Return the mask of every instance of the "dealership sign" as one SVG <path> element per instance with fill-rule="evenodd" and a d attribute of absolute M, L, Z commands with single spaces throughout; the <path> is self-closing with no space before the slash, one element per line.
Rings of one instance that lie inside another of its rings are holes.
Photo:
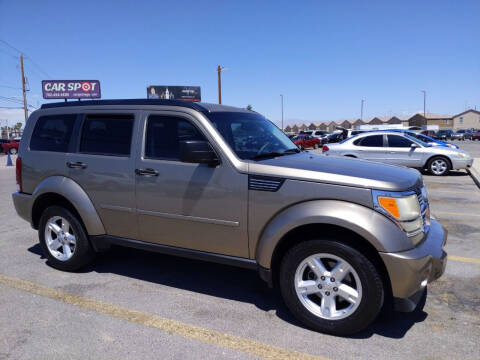
<path fill-rule="evenodd" d="M 198 102 L 201 101 L 201 91 L 199 86 L 147 86 L 147 99 L 170 99 L 190 101 Z"/>
<path fill-rule="evenodd" d="M 85 98 L 89 99 L 101 97 L 100 84 L 99 80 L 43 80 L 42 85 L 43 99 L 80 99 Z"/>

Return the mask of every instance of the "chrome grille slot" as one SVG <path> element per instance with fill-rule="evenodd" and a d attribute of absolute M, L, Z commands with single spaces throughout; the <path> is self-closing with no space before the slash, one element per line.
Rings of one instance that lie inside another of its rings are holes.
<path fill-rule="evenodd" d="M 284 179 L 273 178 L 269 177 L 251 176 L 249 176 L 249 190 L 266 191 L 271 192 L 275 192 L 279 190 L 279 189 L 282 185 L 284 181 Z"/>

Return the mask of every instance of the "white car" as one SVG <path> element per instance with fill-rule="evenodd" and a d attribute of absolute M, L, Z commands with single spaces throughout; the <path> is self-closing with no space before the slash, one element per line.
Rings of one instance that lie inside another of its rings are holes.
<path fill-rule="evenodd" d="M 459 149 L 454 149 L 441 146 L 432 146 L 418 139 L 406 134 L 388 131 L 377 131 L 375 132 L 367 132 L 347 139 L 335 144 L 328 144 L 323 146 L 323 153 L 329 156 L 334 155 L 351 157 L 416 168 L 429 170 L 434 175 L 445 175 L 451 170 L 471 168 L 474 159 L 466 152 Z"/>

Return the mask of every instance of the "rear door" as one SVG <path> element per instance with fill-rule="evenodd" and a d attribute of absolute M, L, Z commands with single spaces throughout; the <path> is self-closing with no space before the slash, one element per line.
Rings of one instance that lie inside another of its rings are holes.
<path fill-rule="evenodd" d="M 401 165 L 411 167 L 421 167 L 423 164 L 423 155 L 420 147 L 416 148 L 411 147 L 414 142 L 407 138 L 399 135 L 389 134 L 387 137 L 387 151 L 386 155 L 389 163 L 397 165 Z"/>
<path fill-rule="evenodd" d="M 102 111 L 83 114 L 76 133 L 80 135 L 76 139 L 75 152 L 67 154 L 65 165 L 69 172 L 69 177 L 75 181 L 85 190 L 101 218 L 106 230 L 107 234 L 120 237 L 138 239 L 138 227 L 135 209 L 135 179 L 134 164 L 135 134 L 138 124 L 137 118 L 140 112 L 127 112 L 117 111 L 108 112 Z"/>
<path fill-rule="evenodd" d="M 369 160 L 373 161 L 388 162 L 385 152 L 384 141 L 384 135 L 379 134 L 362 137 L 354 141 L 353 144 L 356 156 L 360 158 Z"/>

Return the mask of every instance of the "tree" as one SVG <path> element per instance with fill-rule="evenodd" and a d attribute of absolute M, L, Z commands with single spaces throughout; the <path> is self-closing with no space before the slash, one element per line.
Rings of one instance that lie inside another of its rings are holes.
<path fill-rule="evenodd" d="M 253 109 L 252 105 L 248 104 L 246 108 L 248 110 L 252 111 Z"/>
<path fill-rule="evenodd" d="M 13 130 L 20 130 L 22 128 L 23 124 L 24 123 L 18 122 L 13 126 Z"/>

